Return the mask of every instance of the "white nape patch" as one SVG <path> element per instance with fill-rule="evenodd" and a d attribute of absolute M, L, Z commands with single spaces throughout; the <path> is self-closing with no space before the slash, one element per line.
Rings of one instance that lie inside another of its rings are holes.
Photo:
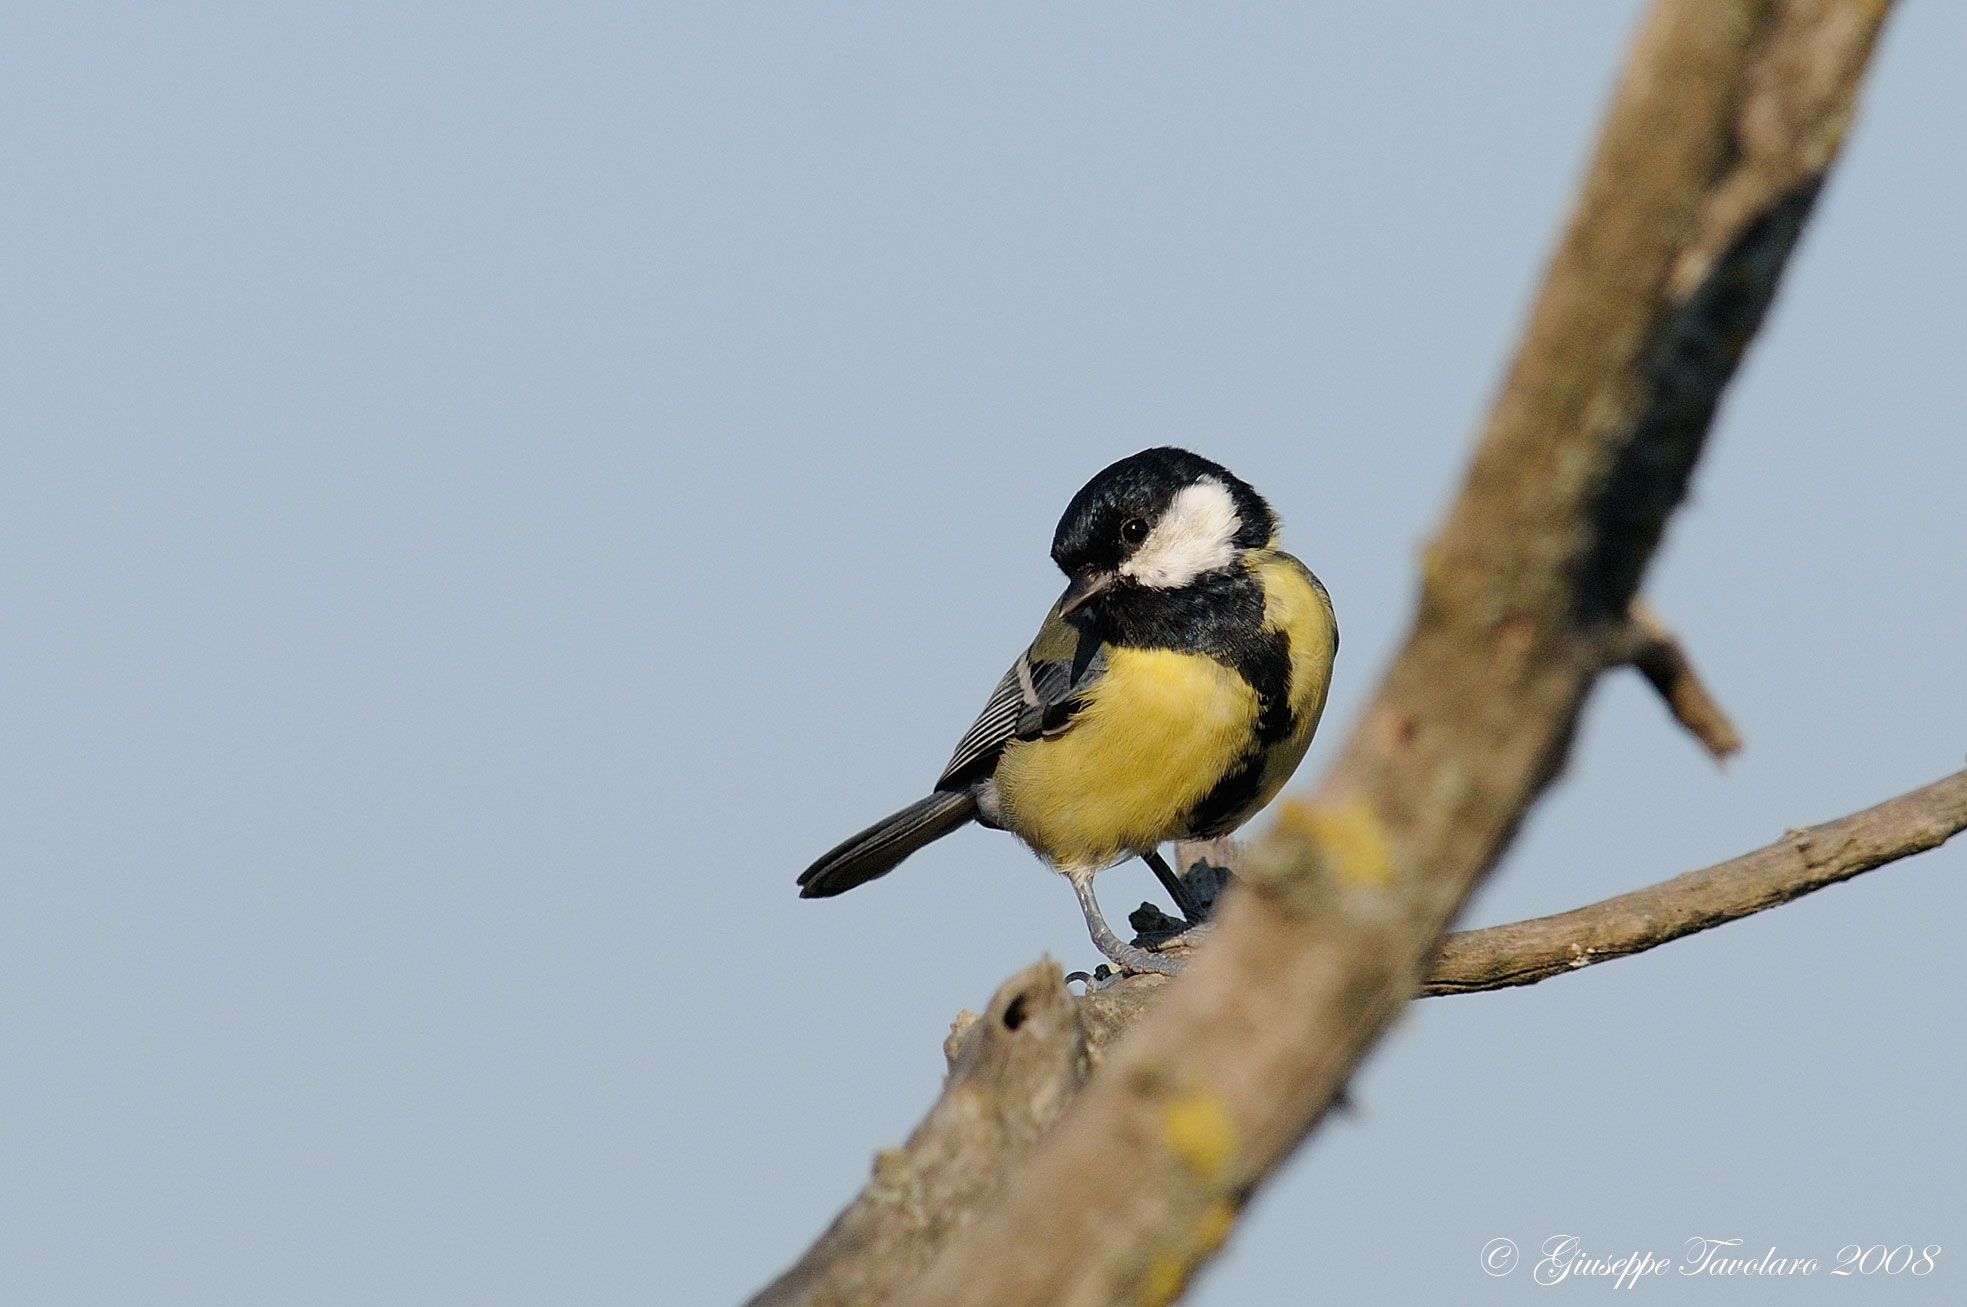
<path fill-rule="evenodd" d="M 1228 567 L 1236 557 L 1234 537 L 1242 526 L 1234 501 L 1226 487 L 1210 476 L 1181 490 L 1137 550 L 1118 570 L 1121 575 L 1153 588 L 1176 588 L 1187 584 L 1200 574 Z"/>

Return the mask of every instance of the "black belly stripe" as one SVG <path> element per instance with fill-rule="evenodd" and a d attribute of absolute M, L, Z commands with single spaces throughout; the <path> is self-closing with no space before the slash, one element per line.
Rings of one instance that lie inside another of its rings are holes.
<path fill-rule="evenodd" d="M 1257 692 L 1259 703 L 1257 737 L 1259 745 L 1268 746 L 1286 738 L 1292 733 L 1297 718 L 1291 704 L 1290 640 L 1287 633 L 1279 630 L 1261 630 L 1231 665 Z"/>
<path fill-rule="evenodd" d="M 1254 744 L 1217 782 L 1191 813 L 1188 822 L 1194 838 L 1214 838 L 1234 830 L 1248 814 L 1261 788 L 1267 751 L 1292 733 L 1298 720 L 1291 703 L 1290 641 L 1287 632 L 1261 629 L 1253 640 L 1240 641 L 1232 666 L 1257 692 L 1259 708 Z"/>
<path fill-rule="evenodd" d="M 1227 834 L 1239 825 L 1258 794 L 1263 776 L 1263 757 L 1260 752 L 1246 755 L 1222 777 L 1189 814 L 1186 824 L 1191 839 L 1210 839 Z"/>

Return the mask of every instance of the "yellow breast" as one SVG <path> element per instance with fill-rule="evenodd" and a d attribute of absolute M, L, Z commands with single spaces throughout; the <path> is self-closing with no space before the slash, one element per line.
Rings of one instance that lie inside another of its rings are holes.
<path fill-rule="evenodd" d="M 1244 764 L 1257 748 L 1258 694 L 1239 672 L 1207 655 L 1166 650 L 1108 647 L 1106 672 L 1089 687 L 1084 705 L 1061 735 L 1008 743 L 994 774 L 1003 823 L 1058 868 L 1100 867 L 1189 834 L 1187 818 L 1226 775 Z M 1323 708 L 1337 637 L 1329 602 L 1303 565 L 1285 553 L 1253 550 L 1248 564 L 1265 578 L 1265 628 L 1285 633 L 1290 641 L 1292 731 L 1257 758 L 1262 775 L 1251 801 L 1234 820 L 1245 820 L 1276 795 L 1301 760 Z"/>
<path fill-rule="evenodd" d="M 1257 713 L 1256 691 L 1235 671 L 1207 656 L 1163 650 L 1111 648 L 1106 672 L 1094 683 L 1070 728 L 1058 736 L 1008 744 L 994 774 L 1005 824 L 1057 867 L 1100 867 L 1174 837 L 1186 815 L 1248 747 Z"/>

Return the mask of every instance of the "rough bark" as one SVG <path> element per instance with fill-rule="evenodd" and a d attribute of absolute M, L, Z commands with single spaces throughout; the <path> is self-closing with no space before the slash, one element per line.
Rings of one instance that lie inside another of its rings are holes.
<path fill-rule="evenodd" d="M 1448 935 L 1421 992 L 1428 995 L 1470 993 L 1526 985 L 1649 949 L 1780 905 L 1904 857 L 1936 847 L 1967 826 L 1967 772 L 1960 772 L 1851 816 L 1814 827 L 1789 831 L 1777 842 L 1734 859 L 1566 913 Z"/>
<path fill-rule="evenodd" d="M 1878 0 L 1658 0 L 1641 25 L 1580 193 L 1462 488 L 1426 552 L 1414 629 L 1328 773 L 1310 797 L 1286 802 L 1224 903 L 1210 940 L 1106 1054 L 1070 1109 L 917 1275 L 902 1281 L 882 1300 L 910 1304 L 1093 1305 L 1171 1301 L 1228 1234 L 1244 1204 L 1334 1102 L 1365 1051 L 1422 985 L 1448 926 L 1563 762 L 1585 697 L 1604 668 L 1634 659 L 1629 611 L 1669 515 L 1683 496 L 1721 393 L 1764 313 L 1852 114 L 1857 86 L 1888 6 Z"/>
<path fill-rule="evenodd" d="M 1660 0 L 1643 21 L 1577 203 L 1461 491 L 1426 554 L 1417 622 L 1361 720 L 1311 798 L 1289 802 L 1253 854 L 1248 882 L 1227 895 L 1213 939 L 1115 1049 L 1068 1114 L 973 1223 L 892 1300 L 909 1304 L 1094 1305 L 1171 1301 L 1228 1234 L 1244 1204 L 1341 1093 L 1357 1062 L 1419 986 L 1449 924 L 1563 761 L 1586 693 L 1609 661 L 1667 517 L 1682 497 L 1720 395 L 1759 324 L 1845 130 L 1885 6 L 1864 0 Z"/>
<path fill-rule="evenodd" d="M 880 1152 L 866 1188 L 800 1262 L 752 1300 L 751 1307 L 831 1307 L 879 1302 L 911 1278 L 997 1193 L 1012 1168 L 1063 1112 L 1112 1043 L 1147 1012 L 1169 982 L 1163 975 L 1135 975 L 1082 996 L 1072 996 L 1054 962 L 1042 959 L 1002 985 L 982 1015 L 962 1013 L 946 1044 L 950 1073 L 940 1100 L 902 1148 Z M 1780 841 L 1734 859 L 1563 914 L 1448 935 L 1421 991 L 1430 995 L 1464 994 L 1530 984 L 1648 949 L 1750 915 L 1941 844 L 1967 826 L 1967 770 L 1847 817 L 1785 834 Z M 1217 846 L 1209 854 L 1220 865 L 1238 860 L 1232 851 Z"/>

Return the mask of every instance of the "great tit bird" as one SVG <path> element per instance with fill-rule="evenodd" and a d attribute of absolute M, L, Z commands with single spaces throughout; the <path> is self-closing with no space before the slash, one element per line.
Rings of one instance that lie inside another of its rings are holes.
<path fill-rule="evenodd" d="M 1197 916 L 1184 888 L 1157 851 L 1163 841 L 1217 838 L 1238 828 L 1272 799 L 1299 765 L 1325 705 L 1339 633 L 1327 591 L 1307 567 L 1278 547 L 1276 516 L 1252 487 L 1215 462 L 1176 447 L 1141 451 L 1102 470 L 1072 498 L 1057 527 L 1050 554 L 1070 581 L 1030 646 L 1006 673 L 927 797 L 856 834 L 822 856 L 798 878 L 802 897 L 831 897 L 887 873 L 911 853 L 971 821 L 1012 832 L 1073 885 L 1095 945 L 1124 971 L 1173 971 L 1173 961 L 1120 941 L 1101 916 L 1091 885 L 1096 872 L 1137 855 L 1147 861 L 1192 921 Z"/>

